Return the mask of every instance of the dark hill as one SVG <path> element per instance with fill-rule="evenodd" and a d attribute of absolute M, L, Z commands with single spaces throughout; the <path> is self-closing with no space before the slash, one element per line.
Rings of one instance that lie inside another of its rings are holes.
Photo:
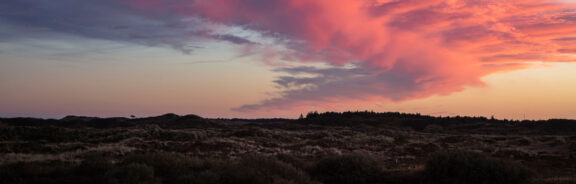
<path fill-rule="evenodd" d="M 96 117 L 72 116 L 67 116 L 59 120 L 53 119 L 25 118 L 4 118 L 0 120 L 4 124 L 12 126 L 31 126 L 38 127 L 51 126 L 73 128 L 80 128 L 87 127 L 103 129 L 109 128 L 128 127 L 147 125 L 157 125 L 162 128 L 169 129 L 201 128 L 217 126 L 214 123 L 196 115 L 189 115 L 181 116 L 174 114 L 166 114 L 161 116 L 141 118 L 136 118 L 132 119 L 121 117 L 102 118 Z"/>
<path fill-rule="evenodd" d="M 322 126 L 344 126 L 348 127 L 367 126 L 373 126 L 398 129 L 408 129 L 419 131 L 438 133 L 470 133 L 493 134 L 576 134 L 576 120 L 556 119 L 534 121 L 530 120 L 501 120 L 492 118 L 459 116 L 451 117 L 438 117 L 416 114 L 393 112 L 350 111 L 346 112 L 311 112 L 297 120 L 287 119 L 206 119 L 196 115 L 186 115 L 182 116 L 170 113 L 159 116 L 139 118 L 133 118 L 115 117 L 107 118 L 76 116 L 67 116 L 59 120 L 53 119 L 23 118 L 0 118 L 2 124 L 13 126 L 31 126 L 38 127 L 51 126 L 73 128 L 89 127 L 103 129 L 109 128 L 130 127 L 146 125 L 156 125 L 162 128 L 167 129 L 204 128 L 219 126 L 231 126 L 237 124 L 252 124 L 264 126 L 275 126 L 288 127 L 305 125 Z"/>

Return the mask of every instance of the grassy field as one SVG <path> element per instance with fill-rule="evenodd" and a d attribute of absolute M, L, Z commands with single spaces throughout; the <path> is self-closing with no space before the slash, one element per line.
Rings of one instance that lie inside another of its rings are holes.
<path fill-rule="evenodd" d="M 358 112 L 332 113 L 313 113 L 297 120 L 283 119 L 205 119 L 194 115 L 180 116 L 172 114 L 145 118 L 100 118 L 71 116 L 58 120 L 26 118 L 0 118 L 0 183 L 404 183 L 408 184 L 425 183 L 495 183 L 576 184 L 576 122 L 569 120 L 528 121 L 497 120 L 483 117 L 432 117 L 415 114 Z"/>

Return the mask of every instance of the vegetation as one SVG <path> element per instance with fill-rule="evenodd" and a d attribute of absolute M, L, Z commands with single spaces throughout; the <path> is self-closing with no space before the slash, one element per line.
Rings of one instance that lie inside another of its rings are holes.
<path fill-rule="evenodd" d="M 385 183 L 386 179 L 385 174 L 376 161 L 365 155 L 341 155 L 337 156 L 333 156 L 321 159 L 312 170 L 311 173 L 317 180 L 325 183 L 342 184 L 367 183 Z"/>
<path fill-rule="evenodd" d="M 522 166 L 516 163 L 499 159 L 491 158 L 485 156 L 477 153 L 465 152 L 450 152 L 436 155 L 427 162 L 425 171 L 426 179 L 435 183 L 444 184 L 458 184 L 462 183 L 471 184 L 518 184 L 527 183 L 531 175 L 529 171 Z"/>
<path fill-rule="evenodd" d="M 98 118 L 70 116 L 59 120 L 48 120 L 28 118 L 0 118 L 0 183 L 166 183 L 170 184 L 185 183 L 256 183 L 384 183 L 407 184 L 465 183 L 469 184 L 528 183 L 535 184 L 576 182 L 576 133 L 570 120 L 528 121 L 514 121 L 477 117 L 434 117 L 415 114 L 393 113 L 366 112 L 322 113 L 313 112 L 297 120 L 281 119 L 206 119 L 193 115 L 182 116 L 171 114 L 156 117 L 138 118 Z"/>
<path fill-rule="evenodd" d="M 572 134 L 576 132 L 576 120 L 555 119 L 534 121 L 528 120 L 518 121 L 520 120 L 499 120 L 494 118 L 457 116 L 451 117 L 436 117 L 418 114 L 391 112 L 379 113 L 381 112 L 365 111 L 329 112 L 319 113 L 314 111 L 299 119 L 298 122 L 306 124 L 313 124 L 333 126 L 356 126 L 361 125 L 405 127 L 418 131 L 424 131 L 427 127 L 431 128 L 430 125 L 434 125 L 434 131 L 441 130 L 445 130 L 451 132 L 497 133 L 521 133 L 544 134 Z"/>

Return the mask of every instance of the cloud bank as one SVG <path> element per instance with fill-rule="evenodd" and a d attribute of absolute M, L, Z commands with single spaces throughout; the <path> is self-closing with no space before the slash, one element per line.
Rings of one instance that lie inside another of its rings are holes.
<path fill-rule="evenodd" d="M 312 1 L 304 0 L 276 1 L 256 0 L 213 0 L 209 1 L 196 1 L 192 10 L 178 10 L 227 24 L 240 25 L 278 39 L 287 49 L 275 54 L 278 58 L 301 62 L 323 62 L 335 67 L 327 68 L 295 67 L 277 69 L 290 75 L 277 79 L 276 83 L 282 90 L 279 97 L 266 100 L 258 104 L 241 106 L 237 109 L 246 111 L 304 106 L 322 103 L 333 103 L 362 100 L 401 101 L 437 95 L 444 95 L 463 90 L 465 86 L 483 85 L 481 78 L 492 73 L 521 69 L 531 61 L 562 62 L 576 61 L 572 54 L 576 45 L 573 39 L 576 34 L 576 15 L 574 5 L 555 1 L 529 0 L 374 0 L 345 0 L 341 1 L 321 0 Z M 354 67 L 341 67 L 348 64 Z"/>
<path fill-rule="evenodd" d="M 318 0 L 137 0 L 103 1 L 89 0 L 80 2 L 69 0 L 55 2 L 27 0 L 8 0 L 0 6 L 1 20 L 12 25 L 35 27 L 95 38 L 126 41 L 155 46 L 168 46 L 189 53 L 188 46 L 198 39 L 209 39 L 225 41 L 238 45 L 241 53 L 254 55 L 286 75 L 277 79 L 275 83 L 280 89 L 276 96 L 262 102 L 235 108 L 240 111 L 283 110 L 328 103 L 338 103 L 356 101 L 402 101 L 438 95 L 446 95 L 463 90 L 468 86 L 483 86 L 481 78 L 490 74 L 527 68 L 529 62 L 571 62 L 576 60 L 576 4 L 553 0 Z M 324 64 L 329 67 L 300 66 L 314 63 Z M 26 7 L 25 12 L 15 11 L 13 7 Z M 79 6 L 74 9 L 65 8 L 65 3 Z"/>

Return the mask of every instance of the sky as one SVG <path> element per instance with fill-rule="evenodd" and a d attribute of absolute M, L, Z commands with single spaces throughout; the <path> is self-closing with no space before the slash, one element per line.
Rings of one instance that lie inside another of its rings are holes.
<path fill-rule="evenodd" d="M 441 116 L 480 116 L 513 119 L 576 118 L 576 2 L 568 0 L 253 0 L 65 0 L 54 1 L 33 0 L 0 0 L 0 117 L 29 116 L 47 118 L 60 118 L 70 114 L 103 117 L 152 116 L 166 113 L 193 114 L 213 118 L 265 118 L 276 117 L 295 118 L 310 111 L 333 111 L 364 110 L 404 112 Z"/>

